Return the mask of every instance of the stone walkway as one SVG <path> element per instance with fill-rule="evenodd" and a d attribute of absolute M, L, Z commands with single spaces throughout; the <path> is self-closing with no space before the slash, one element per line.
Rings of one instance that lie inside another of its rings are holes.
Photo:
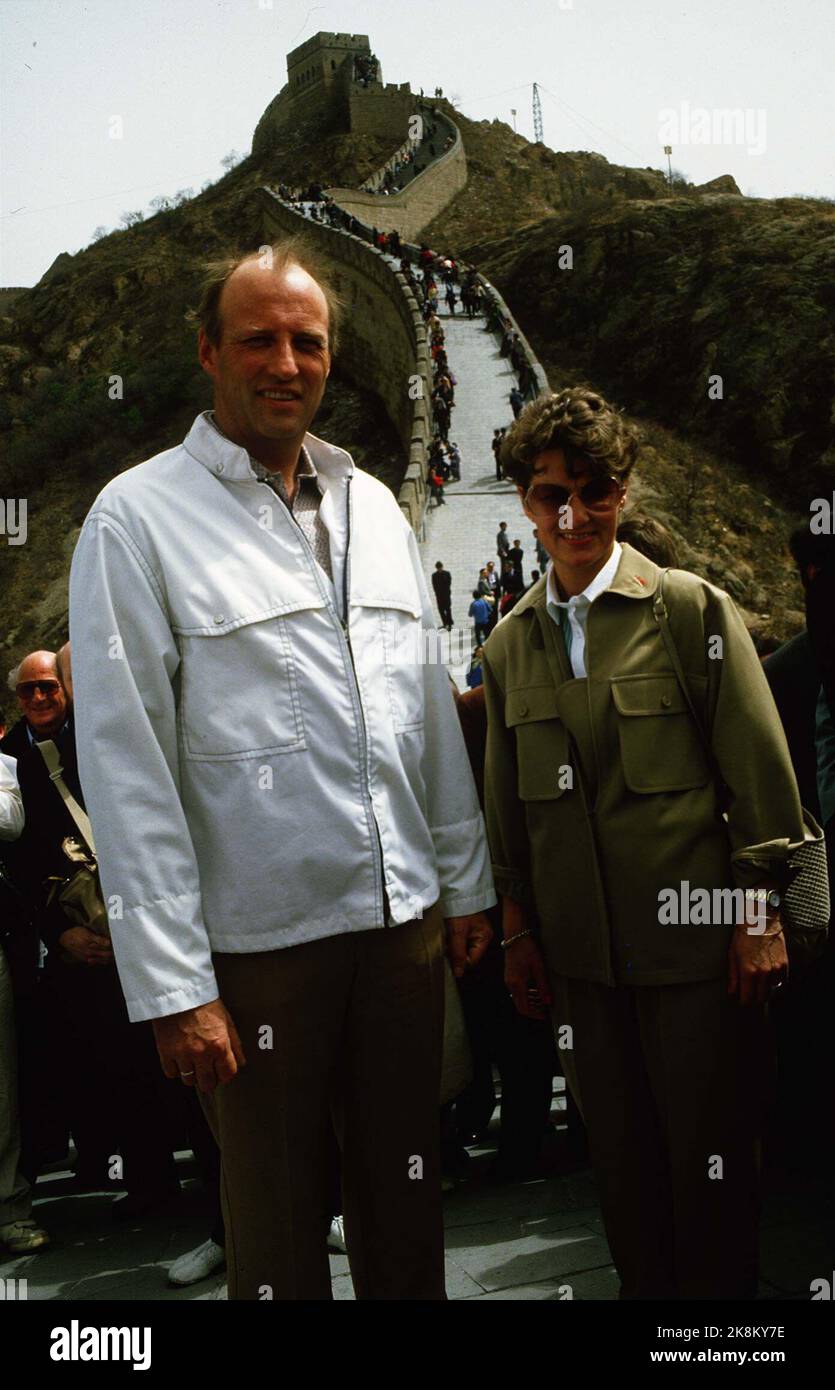
<path fill-rule="evenodd" d="M 459 688 L 466 689 L 465 675 L 474 643 L 472 622 L 467 615 L 480 570 L 491 558 L 501 570 L 494 544 L 500 521 L 507 520 L 511 545 L 518 536 L 524 552 L 523 575 L 528 584 L 532 568 L 538 568 L 532 524 L 525 516 L 512 483 L 496 481 L 491 441 L 494 429 L 511 424 L 513 417 L 508 397 L 517 380 L 508 358 L 500 357 L 498 339 L 486 330 L 483 314 L 471 320 L 459 307 L 452 316 L 444 299 L 444 286 L 439 284 L 438 316 L 442 321 L 449 365 L 457 380 L 449 438 L 459 446 L 462 462 L 460 482 L 445 485 L 445 505 L 428 507 L 420 546 L 428 586 L 436 561 L 440 559 L 452 574 L 452 611 L 455 627 L 443 649 L 449 653 L 448 667 Z"/>
<path fill-rule="evenodd" d="M 616 1300 L 619 1287 L 604 1234 L 592 1173 L 584 1168 L 558 1176 L 501 1184 L 490 1175 L 498 1129 L 495 1118 L 484 1146 L 471 1150 L 469 1174 L 444 1200 L 447 1293 L 451 1300 Z M 40 1300 L 112 1302 L 214 1300 L 225 1291 L 223 1273 L 190 1287 L 177 1289 L 167 1284 L 167 1270 L 174 1259 L 206 1240 L 209 1217 L 206 1196 L 195 1176 L 190 1153 L 177 1156 L 183 1191 L 176 1206 L 128 1227 L 113 1223 L 110 1214 L 111 1197 L 103 1193 L 72 1195 L 67 1171 L 56 1171 L 38 1180 L 34 1215 L 50 1232 L 53 1244 L 37 1255 L 15 1258 L 0 1252 L 0 1296 Z M 769 1183 L 761 1225 L 761 1299 L 809 1301 L 811 1280 L 832 1275 L 833 1197 L 828 1174 Z M 346 1255 L 330 1255 L 333 1298 L 342 1301 L 354 1298 Z M 554 1159 L 560 1155 L 563 1081 L 556 1077 L 552 1117 L 554 1133 L 548 1145 Z"/>

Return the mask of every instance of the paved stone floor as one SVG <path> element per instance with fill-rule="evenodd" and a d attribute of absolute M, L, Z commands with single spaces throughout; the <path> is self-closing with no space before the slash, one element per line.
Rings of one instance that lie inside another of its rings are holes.
<path fill-rule="evenodd" d="M 500 1183 L 490 1175 L 497 1134 L 495 1118 L 483 1147 L 472 1149 L 468 1177 L 445 1197 L 446 1286 L 452 1300 L 616 1300 L 619 1286 L 603 1231 L 593 1175 L 588 1168 L 526 1181 Z M 35 1215 L 52 1236 L 52 1247 L 28 1258 L 0 1257 L 0 1279 L 26 1279 L 29 1300 L 133 1301 L 201 1301 L 216 1298 L 225 1283 L 222 1274 L 183 1290 L 167 1285 L 167 1268 L 178 1257 L 207 1237 L 207 1202 L 189 1154 L 180 1154 L 183 1195 L 173 1208 L 126 1229 L 110 1220 L 111 1197 L 103 1193 L 72 1195 L 67 1171 L 54 1172 L 38 1181 Z M 833 1205 L 831 1181 L 770 1179 L 761 1227 L 761 1298 L 808 1300 L 811 1279 L 833 1276 Z M 338 1300 L 354 1299 L 346 1255 L 331 1255 L 334 1296 Z M 561 1082 L 558 1078 L 552 1112 L 554 1132 L 548 1145 L 553 1159 L 558 1159 L 563 1144 Z"/>
<path fill-rule="evenodd" d="M 531 568 L 537 568 L 533 528 L 522 509 L 513 485 L 497 481 L 491 443 L 494 429 L 511 424 L 513 419 L 508 394 L 517 381 L 509 360 L 500 356 L 497 338 L 486 330 L 483 315 L 471 320 L 458 308 L 454 316 L 448 311 L 442 284 L 437 316 L 442 320 L 449 365 L 457 380 L 449 439 L 459 445 L 462 460 L 461 481 L 446 485 L 444 506 L 428 506 L 420 546 L 428 585 L 437 560 L 442 560 L 452 576 L 452 610 L 455 627 L 441 648 L 453 677 L 462 690 L 473 645 L 473 625 L 467 614 L 480 569 L 491 559 L 500 567 L 494 543 L 500 520 L 507 520 L 510 542 L 519 537 L 524 552 L 523 576 L 529 583 Z"/>

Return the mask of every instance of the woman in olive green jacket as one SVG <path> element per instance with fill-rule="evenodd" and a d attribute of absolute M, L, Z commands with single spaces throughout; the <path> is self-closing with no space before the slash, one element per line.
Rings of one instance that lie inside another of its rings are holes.
<path fill-rule="evenodd" d="M 757 1140 L 760 1103 L 769 1068 L 763 1004 L 786 977 L 787 958 L 778 909 L 791 854 L 803 840 L 802 813 L 784 735 L 758 659 L 739 614 L 726 594 L 692 574 L 660 569 L 615 536 L 638 445 L 620 415 L 592 391 L 574 388 L 533 402 L 506 435 L 501 459 L 552 560 L 549 570 L 497 627 L 485 646 L 483 669 L 489 722 L 485 780 L 486 812 L 496 886 L 502 897 L 507 985 L 521 1013 L 537 1017 L 550 1006 L 565 1074 L 586 1121 L 606 1227 L 624 1297 L 747 1297 L 756 1290 Z"/>

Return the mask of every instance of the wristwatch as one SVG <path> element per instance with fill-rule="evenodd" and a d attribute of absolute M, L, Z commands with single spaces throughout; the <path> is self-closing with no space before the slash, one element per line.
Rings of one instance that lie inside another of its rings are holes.
<path fill-rule="evenodd" d="M 743 891 L 746 900 L 766 903 L 767 907 L 774 911 L 778 911 L 782 903 L 782 896 L 778 891 L 773 889 L 769 890 L 762 888 L 757 889 L 753 888 L 748 888 Z"/>

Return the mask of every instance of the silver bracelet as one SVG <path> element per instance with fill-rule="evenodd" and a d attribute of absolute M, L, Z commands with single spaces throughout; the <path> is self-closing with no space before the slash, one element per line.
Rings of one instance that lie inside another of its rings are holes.
<path fill-rule="evenodd" d="M 533 934 L 532 929 L 524 929 L 502 940 L 499 944 L 504 951 L 508 946 L 518 940 L 526 936 L 532 936 Z"/>

